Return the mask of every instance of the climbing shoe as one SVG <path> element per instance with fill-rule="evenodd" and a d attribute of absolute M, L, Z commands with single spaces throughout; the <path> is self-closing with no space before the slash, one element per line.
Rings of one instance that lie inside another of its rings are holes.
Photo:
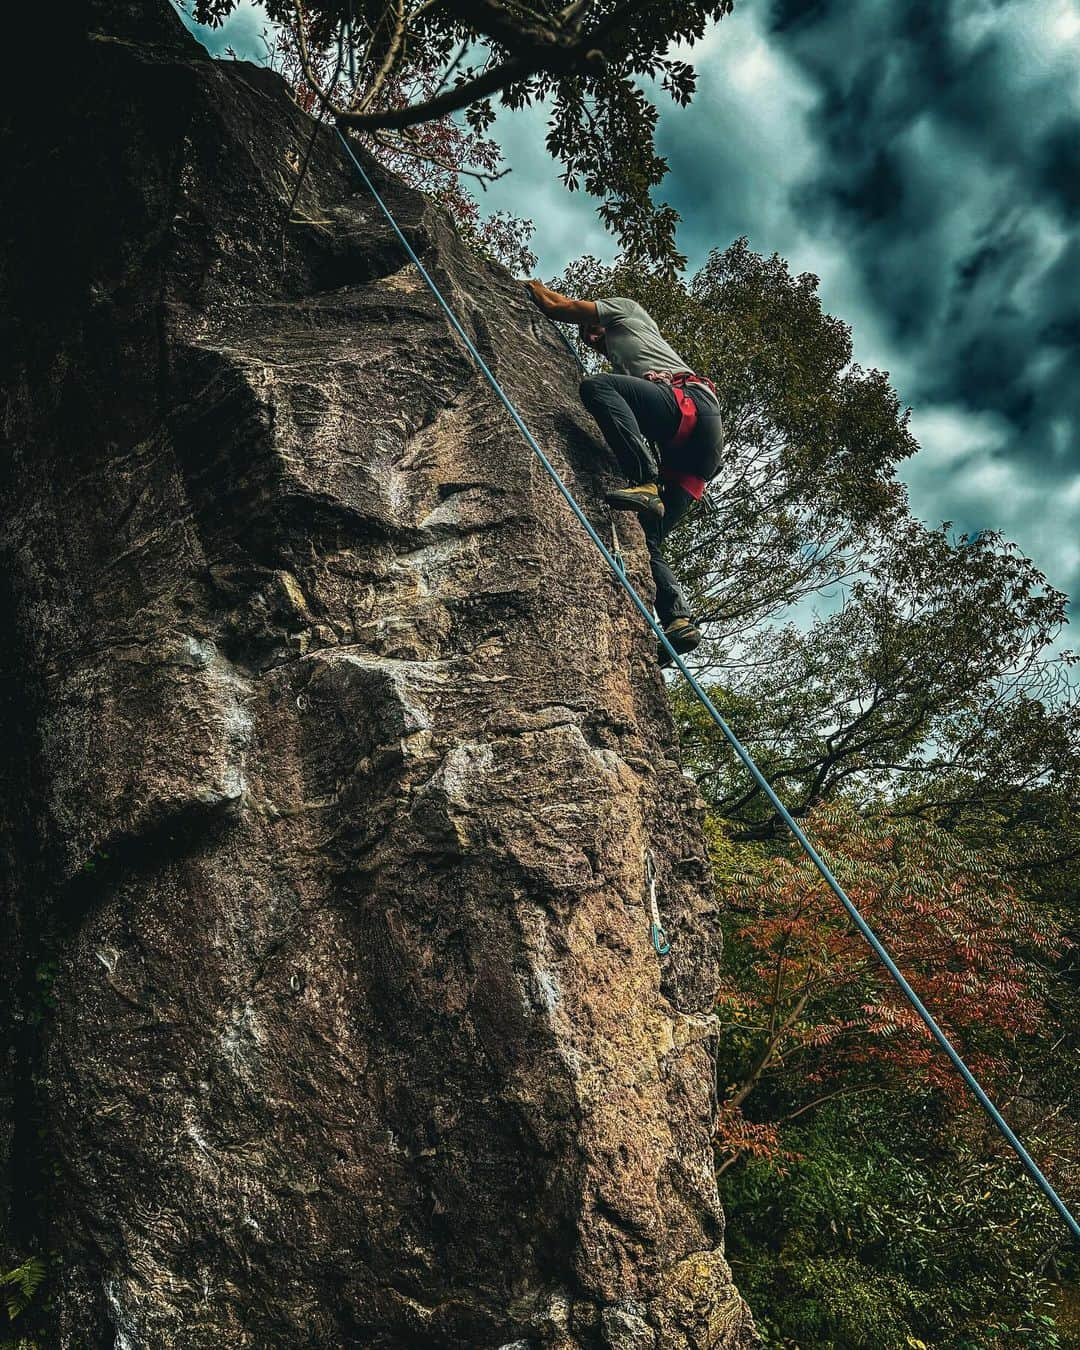
<path fill-rule="evenodd" d="M 682 655 L 688 653 L 698 646 L 702 637 L 701 630 L 688 618 L 676 618 L 664 628 L 665 635 L 678 654 Z M 658 643 L 658 655 L 660 666 L 672 665 L 672 658 L 666 647 Z"/>
<path fill-rule="evenodd" d="M 663 516 L 665 508 L 656 482 L 651 482 L 607 493 L 606 499 L 610 505 L 616 508 L 634 510 L 643 515 Z"/>

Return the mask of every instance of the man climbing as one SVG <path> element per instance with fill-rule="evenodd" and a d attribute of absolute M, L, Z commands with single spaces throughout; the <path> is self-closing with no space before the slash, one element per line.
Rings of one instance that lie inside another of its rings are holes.
<path fill-rule="evenodd" d="M 527 284 L 534 302 L 550 319 L 577 324 L 584 343 L 606 356 L 616 373 L 589 376 L 580 383 L 581 398 L 598 423 L 630 486 L 606 495 L 611 506 L 638 511 L 644 529 L 656 591 L 656 611 L 667 638 L 680 654 L 694 650 L 702 636 L 693 620 L 685 596 L 662 552 L 664 542 L 704 493 L 706 484 L 719 469 L 723 448 L 723 431 L 718 399 L 711 382 L 696 375 L 662 337 L 654 321 L 640 304 L 625 297 L 575 301 L 533 280 Z M 663 646 L 659 653 L 661 665 L 671 661 Z M 660 447 L 659 460 L 651 442 Z"/>

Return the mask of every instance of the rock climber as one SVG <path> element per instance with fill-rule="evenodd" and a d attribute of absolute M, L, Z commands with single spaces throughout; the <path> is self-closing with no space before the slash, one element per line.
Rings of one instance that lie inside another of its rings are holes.
<path fill-rule="evenodd" d="M 680 655 L 694 649 L 702 639 L 683 591 L 664 556 L 664 542 L 704 494 L 706 484 L 719 470 L 723 449 L 723 430 L 718 398 L 712 382 L 697 375 L 667 343 L 649 313 L 634 300 L 619 297 L 575 301 L 534 280 L 527 283 L 533 302 L 552 320 L 577 324 L 583 342 L 606 357 L 616 373 L 587 376 L 580 385 L 580 398 L 596 420 L 630 485 L 606 495 L 612 507 L 638 511 L 645 532 L 656 593 L 656 612 L 669 642 Z M 670 663 L 670 656 L 661 645 L 659 655 L 662 666 Z"/>

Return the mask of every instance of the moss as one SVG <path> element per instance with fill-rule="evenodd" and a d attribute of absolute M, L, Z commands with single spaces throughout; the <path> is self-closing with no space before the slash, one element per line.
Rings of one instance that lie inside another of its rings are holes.
<path fill-rule="evenodd" d="M 677 1264 L 668 1274 L 663 1293 L 650 1304 L 652 1319 L 666 1338 L 664 1342 L 676 1345 L 681 1342 L 697 1350 L 717 1350 L 721 1347 L 756 1346 L 758 1342 L 752 1327 L 747 1306 L 731 1284 L 731 1273 L 726 1261 L 718 1250 L 694 1253 Z"/>

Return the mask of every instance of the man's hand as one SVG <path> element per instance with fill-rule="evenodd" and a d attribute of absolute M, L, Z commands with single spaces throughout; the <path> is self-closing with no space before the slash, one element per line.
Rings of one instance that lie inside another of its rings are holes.
<path fill-rule="evenodd" d="M 599 322 L 595 302 L 574 300 L 550 289 L 538 280 L 529 280 L 525 284 L 534 302 L 548 317 L 564 322 L 582 324 L 595 324 Z"/>

